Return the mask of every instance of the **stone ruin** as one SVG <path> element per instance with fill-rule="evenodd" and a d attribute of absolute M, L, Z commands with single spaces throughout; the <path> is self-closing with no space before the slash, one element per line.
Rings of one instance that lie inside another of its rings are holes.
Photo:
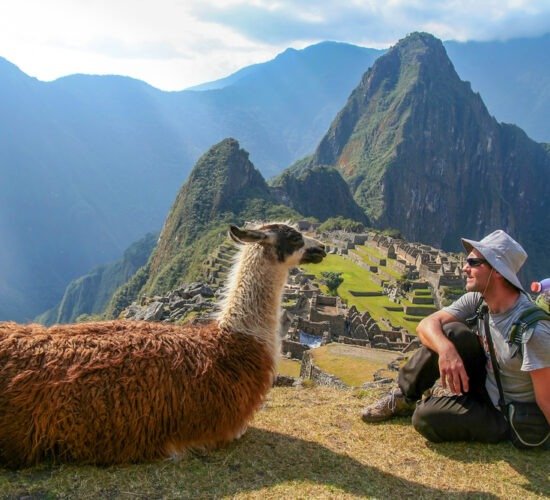
<path fill-rule="evenodd" d="M 387 321 L 376 322 L 368 312 L 360 313 L 355 306 L 348 308 L 344 305 L 339 297 L 325 296 L 319 293 L 308 299 L 309 305 L 301 308 L 299 312 L 291 308 L 288 312 L 288 316 L 292 318 L 288 330 L 282 331 L 283 339 L 282 353 L 296 359 L 300 359 L 309 346 L 297 347 L 304 344 L 303 337 L 317 338 L 317 345 L 323 345 L 329 342 L 338 342 L 366 347 L 387 349 L 399 351 L 412 349 L 419 345 L 417 338 L 409 333 L 404 329 L 395 327 Z"/>
<path fill-rule="evenodd" d="M 353 305 L 349 310 L 345 319 L 346 329 L 345 334 L 339 337 L 338 341 L 343 343 L 357 345 L 401 351 L 405 349 L 409 350 L 418 345 L 418 340 L 416 336 L 410 334 L 404 329 L 394 327 L 388 322 L 382 322 L 382 327 L 371 316 L 368 312 L 360 313 Z"/>
<path fill-rule="evenodd" d="M 164 296 L 144 297 L 138 301 L 134 302 L 122 312 L 121 317 L 125 319 L 166 322 L 177 322 L 188 317 L 192 312 L 198 317 L 206 318 L 212 315 L 216 306 L 216 294 L 213 288 L 209 284 L 197 282 L 184 285 L 170 292 Z"/>
<path fill-rule="evenodd" d="M 309 347 L 300 340 L 300 333 L 317 339 L 320 345 L 330 342 L 338 342 L 372 348 L 379 348 L 405 352 L 419 346 L 418 339 L 402 328 L 395 327 L 387 320 L 375 321 L 368 312 L 361 313 L 353 306 L 348 309 L 338 297 L 322 295 L 313 275 L 309 275 L 299 270 L 292 270 L 283 297 L 284 310 L 281 319 L 282 354 L 300 360 Z M 323 239 L 332 250 L 352 259 L 357 246 L 366 245 L 374 248 L 384 256 L 369 264 L 372 272 L 379 274 L 382 292 L 352 292 L 357 295 L 379 295 L 383 293 L 398 306 L 406 296 L 415 304 L 425 307 L 433 298 L 418 296 L 413 299 L 406 295 L 412 290 L 403 288 L 404 283 L 392 280 L 384 270 L 389 264 L 408 278 L 410 288 L 431 287 L 436 291 L 443 286 L 463 286 L 461 271 L 463 260 L 426 245 L 411 243 L 374 232 L 358 234 L 341 231 L 333 233 L 325 234 Z M 204 275 L 205 281 L 186 284 L 164 296 L 143 298 L 129 306 L 122 314 L 128 319 L 174 322 L 183 321 L 191 315 L 199 322 L 212 318 L 218 297 L 235 249 L 229 245 L 222 245 L 214 256 L 207 260 L 207 269 Z"/>

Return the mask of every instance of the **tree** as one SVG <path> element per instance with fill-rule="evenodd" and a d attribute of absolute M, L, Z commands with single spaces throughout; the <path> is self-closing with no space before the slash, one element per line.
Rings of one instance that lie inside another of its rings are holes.
<path fill-rule="evenodd" d="M 403 239 L 403 236 L 400 230 L 393 228 L 387 228 L 382 231 L 382 234 L 389 237 L 397 239 Z"/>
<path fill-rule="evenodd" d="M 342 276 L 342 272 L 322 272 L 322 281 L 328 288 L 330 295 L 337 295 L 337 290 L 344 280 Z"/>
<path fill-rule="evenodd" d="M 349 232 L 358 233 L 364 232 L 365 228 L 363 224 L 360 222 L 345 218 L 341 216 L 337 216 L 328 219 L 319 226 L 318 230 L 321 232 L 341 230 Z"/>

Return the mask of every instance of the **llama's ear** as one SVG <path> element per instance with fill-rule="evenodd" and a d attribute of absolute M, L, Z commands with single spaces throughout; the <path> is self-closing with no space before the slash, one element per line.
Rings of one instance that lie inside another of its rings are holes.
<path fill-rule="evenodd" d="M 232 240 L 238 243 L 256 243 L 263 240 L 267 238 L 266 234 L 260 231 L 252 230 L 241 229 L 234 225 L 230 225 L 229 234 Z"/>

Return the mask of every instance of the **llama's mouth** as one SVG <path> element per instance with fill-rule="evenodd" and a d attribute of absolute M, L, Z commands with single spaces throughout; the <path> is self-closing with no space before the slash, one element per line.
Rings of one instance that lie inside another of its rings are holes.
<path fill-rule="evenodd" d="M 311 247 L 306 249 L 300 261 L 301 264 L 315 263 L 320 263 L 326 255 L 326 253 L 323 247 Z"/>

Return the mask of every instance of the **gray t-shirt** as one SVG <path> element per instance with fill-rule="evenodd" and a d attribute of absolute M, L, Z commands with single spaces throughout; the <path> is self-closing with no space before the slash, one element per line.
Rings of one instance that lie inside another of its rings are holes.
<path fill-rule="evenodd" d="M 522 351 L 513 356 L 517 349 L 506 342 L 509 337 L 513 323 L 517 320 L 522 311 L 534 304 L 522 293 L 519 298 L 514 306 L 506 312 L 495 314 L 489 314 L 489 323 L 495 351 L 496 358 L 500 368 L 501 381 L 506 402 L 514 401 L 523 402 L 535 402 L 535 397 L 532 382 L 529 372 L 533 370 L 550 367 L 550 321 L 538 321 L 530 339 L 522 346 Z M 481 295 L 477 292 L 468 292 L 448 307 L 442 309 L 462 322 L 474 315 Z M 481 328 L 482 343 L 487 357 L 487 369 L 486 388 L 494 404 L 498 406 L 499 394 L 486 341 L 483 335 L 483 328 Z"/>

